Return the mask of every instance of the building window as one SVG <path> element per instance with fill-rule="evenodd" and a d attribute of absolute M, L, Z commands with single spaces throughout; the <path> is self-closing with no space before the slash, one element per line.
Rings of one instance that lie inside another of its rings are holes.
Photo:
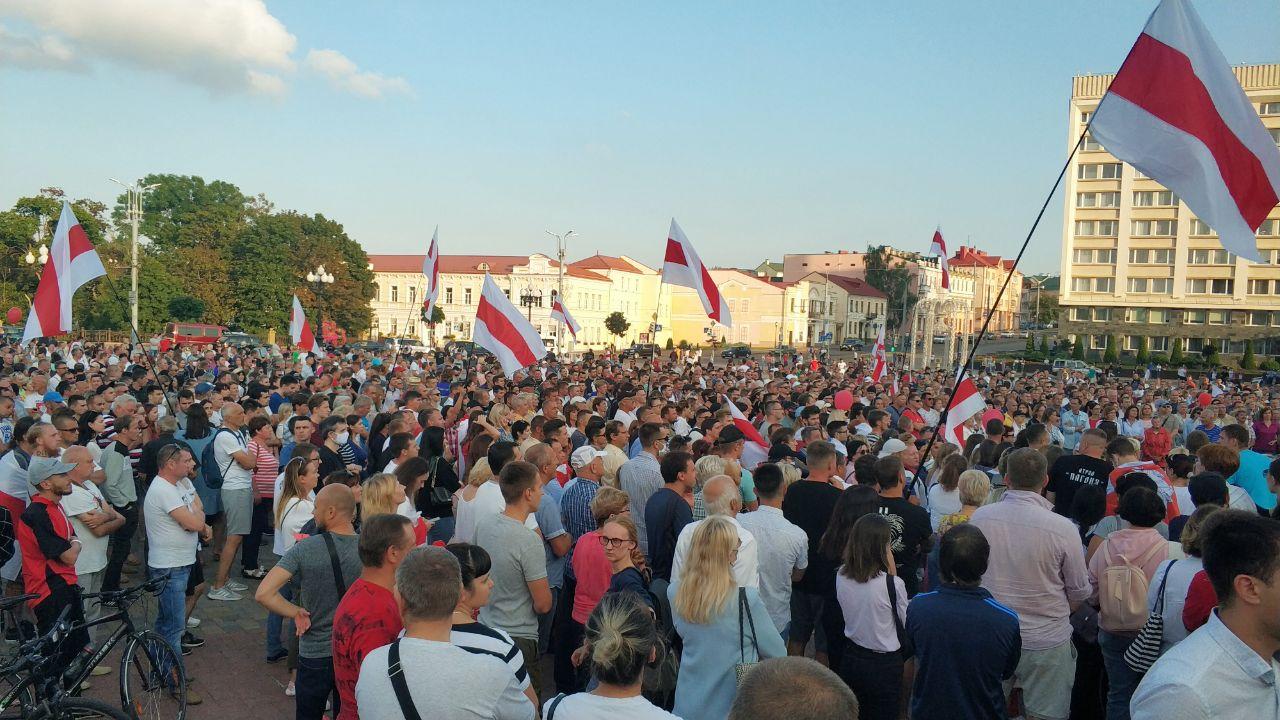
<path fill-rule="evenodd" d="M 1120 201 L 1120 192 L 1082 192 L 1077 194 L 1077 208 L 1114 208 L 1119 207 Z"/>
<path fill-rule="evenodd" d="M 468 306 L 472 304 L 472 288 L 464 288 L 464 305 L 468 305 Z"/>
<path fill-rule="evenodd" d="M 1149 314 L 1149 309 L 1137 308 L 1135 309 L 1128 309 L 1126 312 L 1126 321 L 1132 323 L 1144 323 L 1148 322 Z"/>
<path fill-rule="evenodd" d="M 1153 336 L 1148 338 L 1149 350 L 1153 352 L 1167 352 L 1169 348 L 1169 336 Z"/>
<path fill-rule="evenodd" d="M 1205 324 L 1207 316 L 1207 311 L 1201 310 L 1190 310 L 1185 313 L 1184 322 L 1187 324 Z"/>
<path fill-rule="evenodd" d="M 1127 335 L 1129 336 L 1125 336 L 1124 351 L 1137 351 L 1139 347 L 1139 340 L 1141 336 Z"/>
<path fill-rule="evenodd" d="M 1080 116 L 1080 122 L 1083 124 L 1088 124 L 1091 120 L 1094 111 L 1081 111 Z"/>
<path fill-rule="evenodd" d="M 1090 338 L 1090 349 L 1095 350 L 1105 350 L 1107 339 L 1107 335 L 1092 335 Z"/>
<path fill-rule="evenodd" d="M 1268 131 L 1272 137 L 1273 141 L 1280 145 L 1280 128 L 1269 128 Z"/>
<path fill-rule="evenodd" d="M 1118 232 L 1118 221 L 1112 220 L 1076 220 L 1075 235 L 1079 237 L 1087 237 L 1091 236 L 1106 237 L 1116 237 Z"/>
<path fill-rule="evenodd" d="M 1128 291 L 1135 293 L 1169 294 L 1172 290 L 1172 278 L 1130 278 L 1128 281 Z"/>
<path fill-rule="evenodd" d="M 1234 280 L 1230 279 L 1188 279 L 1186 282 L 1186 292 L 1189 294 L 1205 294 L 1230 295 L 1234 293 Z"/>
<path fill-rule="evenodd" d="M 1270 324 L 1271 317 L 1271 313 L 1266 311 L 1254 311 L 1249 313 L 1248 325 L 1253 326 L 1266 326 Z"/>
<path fill-rule="evenodd" d="M 1077 177 L 1081 180 L 1108 179 L 1121 179 L 1121 163 L 1090 163 L 1078 165 Z"/>
<path fill-rule="evenodd" d="M 1109 322 L 1111 319 L 1111 308 L 1094 308 L 1093 321 L 1098 322 Z"/>
<path fill-rule="evenodd" d="M 733 299 L 727 299 L 727 303 L 729 312 L 732 313 L 736 312 L 736 308 L 737 302 Z"/>
<path fill-rule="evenodd" d="M 417 286 L 411 286 L 408 288 L 409 292 L 409 304 L 412 305 L 416 304 L 416 296 Z"/>
<path fill-rule="evenodd" d="M 393 285 L 390 287 L 390 291 L 391 295 L 390 298 L 392 303 L 398 302 L 398 286 Z"/>
<path fill-rule="evenodd" d="M 1150 177 L 1135 167 L 1133 170 L 1134 178 L 1139 180 L 1144 179 L 1150 179 Z"/>
<path fill-rule="evenodd" d="M 1132 236 L 1147 236 L 1170 237 L 1176 235 L 1177 227 L 1177 220 L 1134 220 L 1132 223 Z"/>
<path fill-rule="evenodd" d="M 1116 259 L 1116 249 L 1078 249 L 1073 251 L 1073 262 L 1080 264 L 1114 264 Z"/>
<path fill-rule="evenodd" d="M 1139 207 L 1168 207 L 1177 205 L 1177 197 L 1170 191 L 1135 191 L 1133 194 L 1133 205 Z"/>
<path fill-rule="evenodd" d="M 390 327 L 390 336 L 394 337 L 397 336 L 397 320 L 392 317 Z"/>
<path fill-rule="evenodd" d="M 1268 279 L 1254 279 L 1248 281 L 1248 294 L 1255 295 L 1267 295 L 1272 294 L 1272 281 Z"/>
<path fill-rule="evenodd" d="M 1267 219 L 1262 222 L 1258 229 L 1257 234 L 1260 236 L 1273 236 L 1280 235 L 1280 219 Z"/>
<path fill-rule="evenodd" d="M 1099 142 L 1090 134 L 1086 134 L 1083 141 L 1081 149 L 1084 151 L 1100 151 L 1104 149 Z"/>
<path fill-rule="evenodd" d="M 1228 315 L 1227 311 L 1209 311 L 1207 314 L 1207 323 L 1213 325 L 1221 325 L 1226 324 Z"/>
<path fill-rule="evenodd" d="M 1217 235 L 1206 223 L 1198 219 L 1192 219 L 1190 227 L 1190 235 L 1194 237 L 1198 236 L 1203 237 L 1209 237 Z"/>
<path fill-rule="evenodd" d="M 1087 322 L 1092 320 L 1092 308 L 1088 307 L 1074 307 L 1072 310 L 1072 315 L 1071 319 L 1074 321 Z"/>
<path fill-rule="evenodd" d="M 1169 265 L 1173 263 L 1173 249 L 1131 249 L 1129 253 L 1129 262 L 1132 264 L 1152 264 Z"/>
<path fill-rule="evenodd" d="M 446 287 L 444 297 L 444 304 L 453 304 L 453 287 Z"/>
<path fill-rule="evenodd" d="M 1193 249 L 1188 251 L 1188 264 L 1203 265 L 1227 265 L 1234 263 L 1234 255 L 1223 249 Z"/>
<path fill-rule="evenodd" d="M 740 310 L 745 317 L 749 311 L 749 300 L 744 298 L 740 302 Z"/>
<path fill-rule="evenodd" d="M 1280 102 L 1268 102 L 1260 104 L 1260 115 L 1275 115 L 1280 114 Z"/>

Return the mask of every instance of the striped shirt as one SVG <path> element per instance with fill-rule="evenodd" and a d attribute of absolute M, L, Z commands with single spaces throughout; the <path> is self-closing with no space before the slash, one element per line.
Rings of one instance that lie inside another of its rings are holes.
<path fill-rule="evenodd" d="M 524 662 L 523 656 L 509 634 L 502 630 L 490 627 L 480 622 L 473 622 L 468 624 L 452 626 L 450 642 L 454 645 L 474 654 L 495 657 L 506 663 L 515 676 L 521 690 L 530 687 L 530 680 Z"/>
<path fill-rule="evenodd" d="M 247 452 L 256 458 L 256 466 L 252 473 L 252 481 L 253 497 L 258 498 L 268 498 L 274 496 L 275 488 L 275 480 L 279 472 L 279 462 L 269 446 L 260 444 L 255 441 L 250 441 L 247 445 Z"/>

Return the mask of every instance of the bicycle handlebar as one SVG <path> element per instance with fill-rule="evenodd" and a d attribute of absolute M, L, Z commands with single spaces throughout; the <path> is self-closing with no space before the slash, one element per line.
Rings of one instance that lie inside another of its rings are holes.
<path fill-rule="evenodd" d="M 133 600 L 144 592 L 156 595 L 164 588 L 168 581 L 168 577 L 157 577 L 139 585 L 114 591 L 106 591 L 82 594 L 81 598 L 98 598 L 102 603 L 117 604 Z"/>

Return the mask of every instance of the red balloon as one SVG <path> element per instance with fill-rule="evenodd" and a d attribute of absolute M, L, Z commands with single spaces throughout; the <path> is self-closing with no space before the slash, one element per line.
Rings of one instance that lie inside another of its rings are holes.
<path fill-rule="evenodd" d="M 11 307 L 6 314 L 6 318 L 9 324 L 17 324 L 21 321 L 23 314 L 20 308 L 16 307 Z"/>
<path fill-rule="evenodd" d="M 846 411 L 850 409 L 853 403 L 853 395 L 848 389 L 838 391 L 834 397 L 834 405 L 836 409 Z"/>

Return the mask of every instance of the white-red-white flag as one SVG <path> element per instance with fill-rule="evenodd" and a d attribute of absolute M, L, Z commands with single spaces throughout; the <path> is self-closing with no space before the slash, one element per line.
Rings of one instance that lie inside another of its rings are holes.
<path fill-rule="evenodd" d="M 702 263 L 698 255 L 673 217 L 670 227 L 666 247 L 662 278 L 664 283 L 695 289 L 709 318 L 727 327 L 732 327 L 732 320 L 726 299 L 722 296 L 709 271 Z"/>
<path fill-rule="evenodd" d="M 581 329 L 580 325 L 567 310 L 559 297 L 553 301 L 550 315 L 551 319 L 564 323 L 572 337 L 576 340 L 577 334 Z"/>
<path fill-rule="evenodd" d="M 479 302 L 472 340 L 495 355 L 508 379 L 521 369 L 535 364 L 547 354 L 547 349 L 541 337 L 531 324 L 510 301 L 493 280 L 491 276 L 486 273 Z"/>
<path fill-rule="evenodd" d="M 91 280 L 107 274 L 100 258 L 74 214 L 69 203 L 65 199 L 55 231 L 48 258 L 41 275 L 28 316 L 21 344 L 25 346 L 32 339 L 57 335 L 72 330 L 72 302 L 75 291 Z"/>
<path fill-rule="evenodd" d="M 424 259 L 423 273 L 427 281 L 426 290 L 424 294 L 424 306 L 426 319 L 429 324 L 439 296 L 439 262 L 438 239 L 438 225 L 433 233 L 428 251 Z"/>
<path fill-rule="evenodd" d="M 944 438 L 948 441 L 964 448 L 964 423 L 975 415 L 983 411 L 986 407 L 985 400 L 971 379 L 966 375 L 960 382 L 954 397 L 948 407 L 944 429 Z"/>
<path fill-rule="evenodd" d="M 939 227 L 936 229 L 931 242 L 929 253 L 938 257 L 941 274 L 941 287 L 946 290 L 950 289 L 949 272 L 949 262 L 944 238 Z"/>
<path fill-rule="evenodd" d="M 290 334 L 291 342 L 301 350 L 321 357 L 325 356 L 322 346 L 317 342 L 298 297 L 294 295 L 292 299 L 292 304 L 290 320 Z"/>
<path fill-rule="evenodd" d="M 873 364 L 871 374 L 873 382 L 879 383 L 884 376 L 887 370 L 887 356 L 885 348 L 884 331 L 884 327 L 882 324 L 879 328 L 877 338 L 871 353 Z"/>
<path fill-rule="evenodd" d="M 1254 232 L 1280 200 L 1280 153 L 1231 68 L 1188 0 L 1162 0 L 1148 21 L 1092 117 L 1089 132 L 1111 153 L 1171 190 L 1188 205 L 1191 211 L 1218 233 L 1222 247 L 1243 258 L 1260 261 Z"/>
<path fill-rule="evenodd" d="M 745 442 L 741 459 L 743 466 L 750 470 L 756 467 L 759 463 L 767 461 L 769 453 L 769 445 L 736 404 L 726 396 L 721 395 L 730 412 L 732 421 L 735 427 L 743 433 Z"/>

